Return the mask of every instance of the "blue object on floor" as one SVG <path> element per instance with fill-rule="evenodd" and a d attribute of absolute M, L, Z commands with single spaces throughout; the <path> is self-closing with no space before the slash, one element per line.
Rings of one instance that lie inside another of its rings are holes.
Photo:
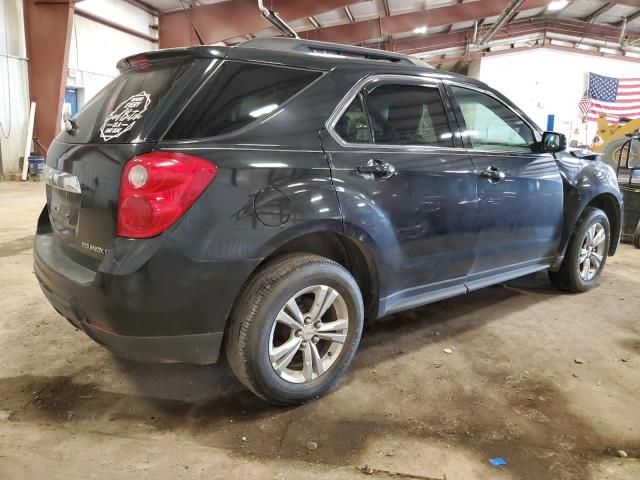
<path fill-rule="evenodd" d="M 44 173 L 45 158 L 41 156 L 28 156 L 28 170 L 30 174 L 34 175 L 38 175 Z"/>
<path fill-rule="evenodd" d="M 493 458 L 489 460 L 492 465 L 496 467 L 502 466 L 507 464 L 507 463 L 503 458 L 499 457 L 495 458 Z"/>

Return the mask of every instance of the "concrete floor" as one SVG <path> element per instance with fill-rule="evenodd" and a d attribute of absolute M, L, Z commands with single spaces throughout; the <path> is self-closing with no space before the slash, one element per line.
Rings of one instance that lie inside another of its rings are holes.
<path fill-rule="evenodd" d="M 528 278 L 383 319 L 367 327 L 351 370 L 329 395 L 300 408 L 278 409 L 265 405 L 242 388 L 223 363 L 209 367 L 143 365 L 118 360 L 56 314 L 43 297 L 32 274 L 31 244 L 37 216 L 44 202 L 43 185 L 0 182 L 0 479 L 43 478 L 172 479 L 176 478 L 343 479 L 367 477 L 358 469 L 366 464 L 373 478 L 388 478 L 393 471 L 416 479 L 640 479 L 640 252 L 625 245 L 609 262 L 599 287 L 586 295 L 568 295 L 552 289 L 543 276 Z M 508 465 L 497 470 L 488 463 L 492 457 L 503 457 Z M 629 458 L 619 458 L 617 450 L 626 450 Z M 307 449 L 308 442 L 317 442 L 316 450 Z M 456 349 L 449 355 L 442 350 L 449 347 Z"/>

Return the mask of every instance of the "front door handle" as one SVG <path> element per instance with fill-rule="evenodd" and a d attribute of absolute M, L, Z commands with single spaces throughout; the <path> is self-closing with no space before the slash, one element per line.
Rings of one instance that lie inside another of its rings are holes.
<path fill-rule="evenodd" d="M 480 172 L 480 176 L 488 179 L 492 183 L 497 183 L 505 179 L 506 175 L 504 172 L 493 166 L 489 166 L 485 171 Z"/>
<path fill-rule="evenodd" d="M 395 167 L 390 163 L 377 159 L 370 159 L 363 165 L 358 165 L 356 168 L 357 173 L 364 176 L 374 179 L 385 179 L 395 175 L 396 171 Z"/>

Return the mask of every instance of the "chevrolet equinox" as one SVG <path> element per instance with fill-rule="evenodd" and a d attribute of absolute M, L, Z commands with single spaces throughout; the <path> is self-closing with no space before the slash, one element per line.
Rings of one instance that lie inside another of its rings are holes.
<path fill-rule="evenodd" d="M 291 39 L 256 39 L 232 48 L 205 46 L 157 51 L 128 57 L 117 64 L 121 73 L 69 120 L 48 149 L 46 175 L 47 204 L 39 217 L 34 248 L 34 271 L 46 297 L 60 314 L 116 354 L 141 361 L 213 364 L 223 351 L 235 375 L 254 393 L 277 406 L 301 403 L 325 393 L 346 370 L 358 346 L 365 319 L 374 319 L 546 269 L 556 286 L 572 292 L 585 292 L 596 284 L 608 257 L 617 249 L 621 225 L 621 197 L 613 170 L 602 162 L 585 160 L 566 152 L 563 135 L 543 131 L 503 95 L 477 80 L 431 68 L 408 56 L 360 48 Z"/>

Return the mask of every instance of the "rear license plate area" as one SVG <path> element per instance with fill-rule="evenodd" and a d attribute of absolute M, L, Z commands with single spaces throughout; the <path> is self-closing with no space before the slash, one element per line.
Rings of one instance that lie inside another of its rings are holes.
<path fill-rule="evenodd" d="M 75 237 L 78 223 L 80 206 L 80 194 L 76 194 L 53 187 L 47 186 L 48 194 L 49 214 L 52 225 L 57 232 L 66 236 Z"/>
<path fill-rule="evenodd" d="M 50 220 L 55 231 L 64 236 L 74 238 L 76 235 L 79 217 L 81 198 L 79 183 L 77 177 L 50 169 L 46 173 L 46 181 L 47 201 Z"/>

